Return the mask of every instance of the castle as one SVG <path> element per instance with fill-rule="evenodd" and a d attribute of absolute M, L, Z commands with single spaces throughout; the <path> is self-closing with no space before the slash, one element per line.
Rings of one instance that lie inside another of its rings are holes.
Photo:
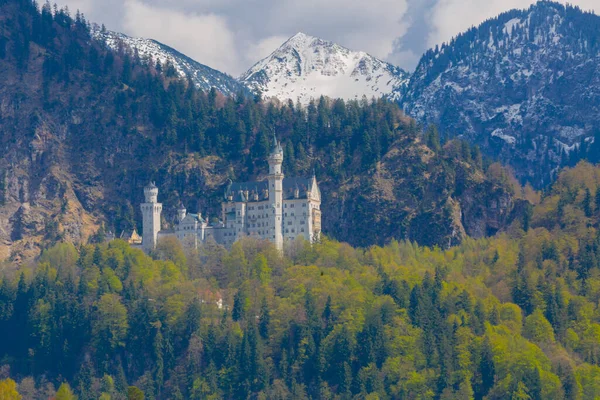
<path fill-rule="evenodd" d="M 199 214 L 188 213 L 184 206 L 180 205 L 177 211 L 177 222 L 174 230 L 161 230 L 162 203 L 158 203 L 158 188 L 153 182 L 144 189 L 145 203 L 141 204 L 143 219 L 142 248 L 147 252 L 153 251 L 161 237 L 174 236 L 187 246 L 196 246 L 211 239 L 218 243 L 228 247 L 242 237 L 249 236 L 271 241 L 279 250 L 283 250 L 284 242 L 301 237 L 312 243 L 319 239 L 321 231 L 321 195 L 315 175 L 310 178 L 285 178 L 282 170 L 283 150 L 280 143 L 274 138 L 273 148 L 268 158 L 269 174 L 266 181 L 237 183 L 229 182 L 224 194 L 221 221 L 211 224 Z"/>

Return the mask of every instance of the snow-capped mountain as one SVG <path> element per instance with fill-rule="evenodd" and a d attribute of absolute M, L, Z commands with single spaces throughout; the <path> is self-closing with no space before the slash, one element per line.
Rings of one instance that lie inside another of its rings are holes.
<path fill-rule="evenodd" d="M 581 143 L 590 143 L 595 130 L 600 126 L 600 17 L 574 7 L 541 0 L 527 10 L 512 10 L 460 35 L 450 43 L 429 51 L 422 58 L 411 80 L 403 100 L 404 107 L 408 114 L 425 123 L 435 123 L 447 136 L 462 136 L 471 142 L 479 144 L 486 152 L 512 165 L 521 177 L 533 179 L 536 184 L 548 183 L 555 168 L 564 163 L 568 153 L 578 149 Z"/>
<path fill-rule="evenodd" d="M 408 81 L 408 73 L 397 67 L 373 57 L 366 53 L 352 51 L 337 44 L 298 32 L 270 55 L 257 63 L 238 79 L 256 92 L 260 92 L 263 97 L 275 97 L 282 100 L 291 99 L 306 104 L 312 99 L 317 99 L 322 95 L 334 98 L 352 99 L 388 97 L 397 100 Z"/>
<path fill-rule="evenodd" d="M 170 62 L 181 77 L 191 77 L 192 81 L 200 88 L 207 91 L 213 87 L 225 95 L 236 95 L 240 93 L 251 94 L 246 86 L 240 83 L 234 78 L 226 74 L 202 64 L 166 45 L 152 39 L 130 37 L 121 33 L 104 30 L 99 29 L 97 26 L 92 29 L 92 35 L 97 39 L 103 41 L 111 48 L 116 49 L 123 45 L 138 51 L 140 57 L 152 59 L 155 62 L 159 61 L 163 64 Z"/>

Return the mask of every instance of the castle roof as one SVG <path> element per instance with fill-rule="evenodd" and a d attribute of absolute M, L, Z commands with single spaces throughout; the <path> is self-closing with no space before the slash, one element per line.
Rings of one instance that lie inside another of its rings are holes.
<path fill-rule="evenodd" d="M 282 154 L 283 152 L 283 150 L 281 144 L 277 139 L 275 133 L 273 133 L 273 140 L 274 138 L 273 147 L 271 153 L 272 154 Z"/>
<path fill-rule="evenodd" d="M 203 218 L 198 214 L 192 213 L 187 213 L 185 218 L 184 218 L 182 222 L 187 220 L 188 222 L 191 218 L 192 221 L 205 222 Z"/>
<path fill-rule="evenodd" d="M 264 201 L 268 199 L 268 181 L 245 182 L 232 182 L 227 188 L 225 194 L 226 199 L 232 195 L 232 202 L 249 202 Z M 307 199 L 307 192 L 312 190 L 313 182 L 313 178 L 293 177 L 283 178 L 283 200 L 300 199 Z M 258 200 L 256 200 L 255 194 L 258 194 Z M 296 189 L 298 192 L 298 197 L 296 197 Z M 248 198 L 246 198 L 246 190 L 248 193 Z"/>

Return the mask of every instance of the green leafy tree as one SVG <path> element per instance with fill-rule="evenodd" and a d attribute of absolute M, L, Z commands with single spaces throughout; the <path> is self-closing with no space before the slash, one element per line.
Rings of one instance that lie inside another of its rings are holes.
<path fill-rule="evenodd" d="M 127 389 L 127 399 L 130 400 L 144 400 L 144 393 L 138 388 L 134 386 L 129 386 Z"/>
<path fill-rule="evenodd" d="M 9 378 L 0 380 L 0 400 L 21 400 L 22 396 L 18 393 L 16 382 Z"/>
<path fill-rule="evenodd" d="M 77 398 L 71 389 L 71 388 L 68 383 L 62 383 L 56 393 L 55 400 L 77 400 Z"/>
<path fill-rule="evenodd" d="M 124 340 L 127 334 L 129 326 L 127 316 L 127 310 L 121 302 L 120 297 L 114 294 L 103 294 L 95 308 L 95 316 L 94 323 L 92 327 L 92 331 L 95 338 L 100 349 L 104 351 L 111 352 L 117 348 L 125 345 Z"/>

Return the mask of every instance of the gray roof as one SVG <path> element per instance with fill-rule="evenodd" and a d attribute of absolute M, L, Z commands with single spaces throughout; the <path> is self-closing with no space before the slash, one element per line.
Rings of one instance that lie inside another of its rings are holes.
<path fill-rule="evenodd" d="M 258 201 L 263 201 L 268 199 L 268 181 L 253 182 L 232 182 L 227 188 L 225 194 L 227 199 L 231 193 L 234 202 L 243 202 L 245 201 L 252 202 L 256 201 L 254 194 L 258 193 Z M 307 199 L 306 192 L 312 189 L 313 178 L 292 177 L 283 179 L 283 199 L 286 200 L 294 199 L 296 190 L 298 190 L 300 199 Z M 245 199 L 245 191 L 248 191 L 248 195 L 249 199 Z"/>
<path fill-rule="evenodd" d="M 188 218 L 191 218 L 200 222 L 204 222 L 204 221 L 199 214 L 192 213 L 188 213 L 187 212 L 186 217 L 184 220 Z"/>

